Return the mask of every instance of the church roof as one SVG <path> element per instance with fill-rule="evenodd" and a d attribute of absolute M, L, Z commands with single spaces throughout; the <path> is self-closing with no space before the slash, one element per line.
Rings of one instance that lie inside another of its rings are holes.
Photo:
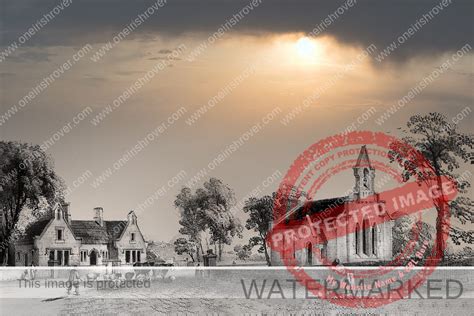
<path fill-rule="evenodd" d="M 344 203 L 347 201 L 348 197 L 335 197 L 337 198 L 332 198 L 320 200 L 311 201 L 307 202 L 302 206 L 298 208 L 294 211 L 294 219 L 303 219 L 307 215 L 321 214 L 325 213 L 325 217 L 330 215 L 330 217 L 334 217 L 338 215 L 344 211 Z"/>
<path fill-rule="evenodd" d="M 111 240 L 119 238 L 127 225 L 127 221 L 104 221 L 104 225 L 100 226 L 96 221 L 92 220 L 71 220 L 70 225 L 74 235 L 78 238 L 82 238 L 83 244 L 102 244 L 107 243 Z"/>
<path fill-rule="evenodd" d="M 345 202 L 350 198 L 348 197 L 337 197 L 333 198 L 311 201 L 307 201 L 304 205 L 297 207 L 290 211 L 287 216 L 290 220 L 289 224 L 291 225 L 293 220 L 299 221 L 305 219 L 303 218 L 307 215 L 311 216 L 315 214 L 321 214 L 324 218 L 331 217 L 335 217 L 344 211 L 344 206 Z M 277 225 L 283 222 L 286 218 L 282 218 L 273 225 Z"/>
<path fill-rule="evenodd" d="M 367 167 L 372 168 L 368 154 L 367 150 L 366 145 L 363 145 L 361 148 L 357 161 L 355 167 Z"/>

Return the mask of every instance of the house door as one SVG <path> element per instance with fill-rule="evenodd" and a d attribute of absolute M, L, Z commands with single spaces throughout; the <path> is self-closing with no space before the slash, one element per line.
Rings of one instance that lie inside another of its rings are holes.
<path fill-rule="evenodd" d="M 89 257 L 90 257 L 90 265 L 97 265 L 97 253 L 94 249 L 92 252 L 91 250 L 91 253 Z"/>

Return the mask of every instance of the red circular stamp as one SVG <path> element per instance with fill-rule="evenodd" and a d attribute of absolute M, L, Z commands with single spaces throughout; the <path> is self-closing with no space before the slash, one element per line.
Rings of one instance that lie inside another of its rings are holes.
<path fill-rule="evenodd" d="M 422 213 L 436 207 L 439 216 L 444 216 L 449 226 L 449 202 L 457 195 L 456 182 L 447 177 L 437 175 L 427 159 L 418 151 L 395 137 L 380 133 L 361 131 L 328 137 L 314 144 L 299 155 L 287 172 L 277 192 L 274 207 L 274 220 L 271 231 L 266 238 L 272 253 L 272 259 L 286 266 L 300 284 L 315 297 L 325 299 L 340 305 L 350 307 L 376 307 L 410 296 L 432 272 L 442 257 L 437 239 L 424 241 L 420 236 Z M 393 236 L 392 229 L 396 220 L 405 216 L 418 217 L 411 231 L 411 239 L 401 252 L 394 256 L 392 249 Z M 327 191 L 343 193 L 340 197 L 320 198 L 327 195 Z M 345 178 L 352 170 L 353 187 L 348 187 Z M 445 246 L 448 235 L 444 233 L 441 245 Z M 307 266 L 321 266 L 327 269 L 308 269 Z"/>

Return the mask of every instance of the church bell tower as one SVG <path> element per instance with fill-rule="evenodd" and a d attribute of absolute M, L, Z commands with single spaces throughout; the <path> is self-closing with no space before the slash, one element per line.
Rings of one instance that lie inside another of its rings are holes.
<path fill-rule="evenodd" d="M 355 178 L 355 182 L 354 193 L 356 199 L 362 199 L 375 194 L 374 186 L 375 170 L 371 165 L 366 146 L 364 144 L 361 148 L 356 164 L 353 168 Z"/>

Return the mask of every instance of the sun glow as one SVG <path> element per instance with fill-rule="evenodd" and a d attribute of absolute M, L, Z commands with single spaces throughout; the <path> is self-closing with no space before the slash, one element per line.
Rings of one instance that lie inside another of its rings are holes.
<path fill-rule="evenodd" d="M 307 37 L 303 37 L 299 39 L 294 45 L 298 58 L 301 62 L 308 63 L 314 63 L 318 62 L 318 61 L 321 56 L 321 51 L 322 51 L 321 47 L 317 41 Z"/>

